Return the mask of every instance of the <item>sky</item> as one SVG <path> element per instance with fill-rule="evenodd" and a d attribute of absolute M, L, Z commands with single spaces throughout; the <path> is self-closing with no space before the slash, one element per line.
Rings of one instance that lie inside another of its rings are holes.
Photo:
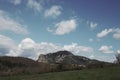
<path fill-rule="evenodd" d="M 36 60 L 40 54 L 45 54 L 54 52 L 62 50 L 67 50 L 72 52 L 73 54 L 103 61 L 112 62 L 116 61 L 115 55 L 120 54 L 120 1 L 118 0 L 0 0 L 0 56 L 18 56 L 27 57 Z"/>

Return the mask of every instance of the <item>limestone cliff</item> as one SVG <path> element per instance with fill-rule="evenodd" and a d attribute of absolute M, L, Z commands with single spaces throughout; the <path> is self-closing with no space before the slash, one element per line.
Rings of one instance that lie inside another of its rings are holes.
<path fill-rule="evenodd" d="M 44 54 L 40 54 L 39 59 L 38 57 L 38 62 L 47 63 L 48 63 L 48 60 L 47 60 L 45 55 Z"/>

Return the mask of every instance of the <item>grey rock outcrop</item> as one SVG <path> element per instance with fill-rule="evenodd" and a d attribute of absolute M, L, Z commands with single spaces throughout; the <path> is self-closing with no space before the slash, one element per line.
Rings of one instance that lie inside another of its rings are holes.
<path fill-rule="evenodd" d="M 77 56 L 72 54 L 71 52 L 67 51 L 58 51 L 58 52 L 46 54 L 46 55 L 41 54 L 38 59 L 38 62 L 46 63 L 55 64 L 60 64 L 58 63 L 63 64 L 74 64 L 85 65 L 89 63 L 97 62 L 98 61 L 94 61 L 88 58 L 81 56 Z"/>
<path fill-rule="evenodd" d="M 48 61 L 45 55 L 44 54 L 40 54 L 39 59 L 38 57 L 38 62 L 44 63 L 48 63 Z"/>

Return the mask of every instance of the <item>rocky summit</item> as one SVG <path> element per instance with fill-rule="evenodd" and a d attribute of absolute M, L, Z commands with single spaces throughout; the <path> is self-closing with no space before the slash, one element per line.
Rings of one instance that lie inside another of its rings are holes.
<path fill-rule="evenodd" d="M 92 62 L 98 62 L 93 60 L 92 60 L 88 58 L 81 56 L 77 56 L 68 51 L 60 51 L 53 53 L 49 53 L 45 55 L 41 54 L 38 59 L 38 62 L 46 63 L 50 63 L 57 64 L 55 63 L 69 64 L 78 64 L 85 65 Z"/>

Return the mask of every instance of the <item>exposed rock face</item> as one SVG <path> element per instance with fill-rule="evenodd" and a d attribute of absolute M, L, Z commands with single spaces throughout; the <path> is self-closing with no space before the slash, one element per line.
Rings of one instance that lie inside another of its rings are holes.
<path fill-rule="evenodd" d="M 51 53 L 47 54 L 46 57 L 49 63 L 67 63 L 68 65 L 69 62 L 68 61 L 71 61 L 69 60 L 66 62 L 65 58 L 66 60 L 66 56 L 67 57 L 75 56 L 70 52 L 66 51 L 57 51 L 59 52 Z M 65 61 L 64 61 L 64 60 L 65 60 Z"/>
<path fill-rule="evenodd" d="M 76 64 L 85 65 L 89 63 L 93 63 L 93 60 L 90 59 L 82 56 L 77 56 L 72 54 L 71 52 L 67 51 L 58 51 L 58 52 L 46 54 L 47 55 L 40 55 L 39 60 L 38 58 L 38 62 L 47 63 L 51 63 L 55 64 L 56 63 L 69 64 Z M 96 62 L 96 61 L 95 60 L 95 62 Z"/>
<path fill-rule="evenodd" d="M 47 63 L 48 63 L 48 61 L 45 55 L 41 54 L 39 57 L 38 62 Z"/>

